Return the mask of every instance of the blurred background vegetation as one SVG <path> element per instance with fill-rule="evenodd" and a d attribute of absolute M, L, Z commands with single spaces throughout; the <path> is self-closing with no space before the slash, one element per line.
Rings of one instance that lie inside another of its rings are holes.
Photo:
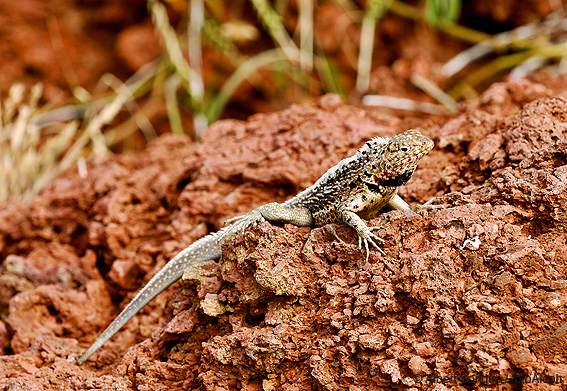
<path fill-rule="evenodd" d="M 93 19 L 77 23 L 84 36 L 85 49 L 81 51 L 81 39 L 72 47 L 65 23 L 74 20 L 43 5 L 31 23 L 41 27 L 61 76 L 56 84 L 46 76 L 54 64 L 35 58 L 46 54 L 40 50 L 27 60 L 22 74 L 15 74 L 0 101 L 0 202 L 17 199 L 27 202 L 59 175 L 74 166 L 79 175 L 86 176 L 86 162 L 94 156 L 142 148 L 145 143 L 163 132 L 189 135 L 194 141 L 214 122 L 222 118 L 244 119 L 257 112 L 280 110 L 294 103 L 308 103 L 328 92 L 340 94 L 349 104 L 376 106 L 408 111 L 415 115 L 450 115 L 458 111 L 460 101 L 475 100 L 488 85 L 505 77 L 523 78 L 545 67 L 546 73 L 563 74 L 565 63 L 567 22 L 562 1 L 492 1 L 428 0 L 420 1 L 364 0 L 239 0 L 229 1 L 207 0 L 141 0 L 134 2 L 105 3 L 105 11 L 98 12 L 94 2 L 85 1 L 79 16 L 90 13 L 101 17 L 92 28 Z M 110 56 L 107 61 L 121 67 L 102 67 L 95 86 L 81 84 L 82 74 L 77 64 L 89 60 L 89 39 L 117 41 L 118 61 Z M 129 34 L 118 34 L 124 24 L 129 25 Z M 110 8 L 117 15 L 129 11 L 129 16 L 109 16 Z M 34 42 L 34 51 L 42 47 L 42 42 Z"/>

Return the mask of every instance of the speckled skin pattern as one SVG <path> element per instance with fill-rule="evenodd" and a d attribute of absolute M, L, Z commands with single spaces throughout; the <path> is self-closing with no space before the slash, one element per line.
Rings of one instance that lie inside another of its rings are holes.
<path fill-rule="evenodd" d="M 79 365 L 85 361 L 141 309 L 156 296 L 180 278 L 187 267 L 211 259 L 219 259 L 221 255 L 221 244 L 224 238 L 265 220 L 285 222 L 300 226 L 320 226 L 330 223 L 345 223 L 357 231 L 360 247 L 364 246 L 367 261 L 369 254 L 369 243 L 382 252 L 374 241 L 383 241 L 372 233 L 373 227 L 368 227 L 363 219 L 374 217 L 386 204 L 395 209 L 410 210 L 409 205 L 396 194 L 398 187 L 406 183 L 410 178 L 422 157 L 432 149 L 434 144 L 431 140 L 415 130 L 409 130 L 390 138 L 374 138 L 364 144 L 355 155 L 343 160 L 329 170 L 313 185 L 284 203 L 270 203 L 255 209 L 247 214 L 226 221 L 233 224 L 200 239 L 178 254 L 150 280 L 127 306 L 77 361 Z"/>

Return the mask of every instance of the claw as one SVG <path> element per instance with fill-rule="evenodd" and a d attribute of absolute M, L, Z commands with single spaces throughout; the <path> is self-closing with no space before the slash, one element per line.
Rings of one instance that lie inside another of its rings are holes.
<path fill-rule="evenodd" d="M 337 240 L 343 243 L 345 243 L 344 240 L 339 237 L 336 231 L 336 229 L 330 224 L 328 224 L 322 227 L 327 230 L 327 232 L 331 233 Z"/>
<path fill-rule="evenodd" d="M 381 243 L 385 243 L 385 240 L 375 235 L 370 232 L 369 236 L 376 240 L 380 241 Z M 376 230 L 380 229 L 380 227 L 368 227 L 369 231 Z"/>
<path fill-rule="evenodd" d="M 244 215 L 236 216 L 228 219 L 224 221 L 224 225 L 226 225 L 237 221 L 238 220 L 243 219 L 246 215 L 246 214 Z"/>
<path fill-rule="evenodd" d="M 226 237 L 235 233 L 243 233 L 247 227 L 252 226 L 252 227 L 256 226 L 260 222 L 266 221 L 265 220 L 261 213 L 256 210 L 254 210 L 246 214 L 225 220 L 225 224 L 234 223 L 232 227 L 227 227 L 225 231 L 218 237 L 217 241 L 220 242 Z"/>
<path fill-rule="evenodd" d="M 369 248 L 368 243 L 372 244 L 382 255 L 386 255 L 384 251 L 374 242 L 374 240 L 378 241 L 382 243 L 386 243 L 383 239 L 375 235 L 370 231 L 374 230 L 379 229 L 378 227 L 368 227 L 368 232 L 365 232 L 363 236 L 359 234 L 358 237 L 358 246 L 363 251 L 362 244 L 364 244 L 364 250 L 366 253 L 366 263 L 369 259 Z"/>
<path fill-rule="evenodd" d="M 369 253 L 368 240 L 366 239 L 362 242 L 364 242 L 365 251 L 366 255 L 366 262 L 368 262 L 369 258 Z"/>

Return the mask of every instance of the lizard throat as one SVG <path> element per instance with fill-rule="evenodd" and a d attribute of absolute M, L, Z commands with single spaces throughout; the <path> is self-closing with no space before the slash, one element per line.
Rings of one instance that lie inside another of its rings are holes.
<path fill-rule="evenodd" d="M 407 171 L 395 177 L 387 179 L 384 179 L 380 181 L 380 185 L 386 187 L 398 187 L 404 185 L 411 177 L 413 173 L 413 170 L 409 171 Z"/>

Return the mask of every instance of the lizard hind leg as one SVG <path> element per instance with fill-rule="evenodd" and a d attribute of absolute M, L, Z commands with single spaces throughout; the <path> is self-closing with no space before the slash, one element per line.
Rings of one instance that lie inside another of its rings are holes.
<path fill-rule="evenodd" d="M 247 227 L 256 225 L 264 221 L 276 221 L 293 224 L 297 226 L 313 226 L 313 217 L 309 209 L 302 207 L 289 207 L 276 202 L 272 202 L 259 207 L 244 215 L 229 219 L 224 223 L 234 223 L 234 225 L 229 227 L 224 228 L 222 233 L 217 240 L 221 241 L 225 237 L 230 234 L 244 231 Z"/>

